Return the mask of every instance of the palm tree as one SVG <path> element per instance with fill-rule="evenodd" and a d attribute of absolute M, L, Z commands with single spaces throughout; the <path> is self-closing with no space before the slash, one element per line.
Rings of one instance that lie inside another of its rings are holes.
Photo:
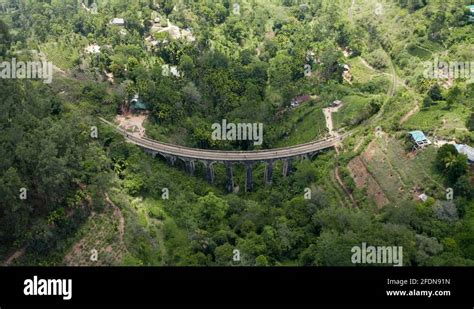
<path fill-rule="evenodd" d="M 456 165 L 458 161 L 458 157 L 456 154 L 452 153 L 448 153 L 446 157 L 444 159 L 445 167 L 445 171 L 447 171 L 451 169 Z"/>

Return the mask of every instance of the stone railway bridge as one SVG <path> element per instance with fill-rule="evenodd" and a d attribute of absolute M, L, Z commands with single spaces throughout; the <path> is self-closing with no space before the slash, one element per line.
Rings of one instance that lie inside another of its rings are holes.
<path fill-rule="evenodd" d="M 288 147 L 265 150 L 247 151 L 228 151 L 197 149 L 160 142 L 144 137 L 139 137 L 118 127 L 114 124 L 102 118 L 99 119 L 116 129 L 115 130 L 124 136 L 128 142 L 132 143 L 142 148 L 153 156 L 160 155 L 166 159 L 173 166 L 178 158 L 184 162 L 186 170 L 190 175 L 194 175 L 196 162 L 202 162 L 206 168 L 206 177 L 209 183 L 214 183 L 214 170 L 213 166 L 216 162 L 225 164 L 227 178 L 226 185 L 227 192 L 232 192 L 234 188 L 233 173 L 233 164 L 239 163 L 245 165 L 246 169 L 246 183 L 245 187 L 246 191 L 253 191 L 253 167 L 258 163 L 262 162 L 266 164 L 265 173 L 265 184 L 272 184 L 273 169 L 273 165 L 275 161 L 279 160 L 283 161 L 283 175 L 287 176 L 291 170 L 291 163 L 293 159 L 300 158 L 304 158 L 311 159 L 314 155 L 323 150 L 334 147 L 349 133 L 340 136 L 328 138 L 294 146 Z"/>

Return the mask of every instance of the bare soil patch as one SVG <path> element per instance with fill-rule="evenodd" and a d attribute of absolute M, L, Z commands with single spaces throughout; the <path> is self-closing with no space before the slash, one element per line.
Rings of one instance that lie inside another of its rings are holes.
<path fill-rule="evenodd" d="M 106 195 L 106 203 L 111 206 L 100 213 L 92 213 L 83 229 L 84 235 L 69 251 L 64 258 L 63 263 L 68 266 L 101 266 L 120 265 L 124 255 L 127 251 L 124 241 L 125 221 L 121 211 Z M 93 259 L 94 252 L 97 253 L 97 260 Z"/>
<path fill-rule="evenodd" d="M 147 115 L 145 114 L 138 114 L 136 115 L 131 113 L 127 113 L 122 115 L 117 115 L 115 119 L 119 127 L 131 133 L 140 137 L 144 137 L 145 135 L 145 128 L 143 127 L 143 123 L 147 117 Z"/>
<path fill-rule="evenodd" d="M 388 204 L 389 202 L 382 189 L 373 176 L 369 172 L 365 163 L 362 158 L 359 156 L 349 162 L 348 167 L 349 171 L 356 184 L 357 188 L 366 188 L 368 195 L 372 197 L 375 201 L 378 208 L 380 208 Z"/>

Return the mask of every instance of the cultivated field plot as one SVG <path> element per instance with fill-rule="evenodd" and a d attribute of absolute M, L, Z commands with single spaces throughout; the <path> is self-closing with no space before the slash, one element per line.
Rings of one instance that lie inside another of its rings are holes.
<path fill-rule="evenodd" d="M 348 167 L 350 171 L 351 175 L 355 182 L 358 188 L 365 188 L 369 196 L 373 198 L 376 204 L 379 208 L 386 205 L 390 202 L 385 195 L 382 189 L 373 176 L 368 170 L 367 166 L 363 159 L 359 156 L 349 162 Z"/>
<path fill-rule="evenodd" d="M 401 141 L 390 137 L 384 137 L 376 139 L 370 143 L 366 151 L 359 157 L 353 160 L 361 160 L 367 169 L 368 186 L 371 184 L 375 187 L 370 188 L 369 193 L 376 201 L 378 206 L 382 206 L 386 204 L 380 192 L 390 201 L 395 203 L 404 200 L 410 200 L 414 198 L 417 193 L 440 194 L 444 192 L 440 177 L 434 172 L 432 163 L 436 154 L 436 149 L 430 148 L 424 150 L 415 155 L 406 152 Z M 362 172 L 354 169 L 354 161 L 349 165 L 352 175 L 361 173 Z M 355 179 L 359 187 L 361 182 Z M 373 184 L 372 178 L 377 183 Z"/>
<path fill-rule="evenodd" d="M 105 266 L 120 265 L 124 254 L 126 252 L 126 248 L 123 242 L 123 231 L 121 231 L 120 215 L 111 208 L 109 208 L 101 214 L 93 213 L 87 222 L 77 233 L 83 236 L 71 249 L 64 259 L 64 264 L 68 266 Z M 97 260 L 94 259 L 95 249 L 97 252 Z"/>

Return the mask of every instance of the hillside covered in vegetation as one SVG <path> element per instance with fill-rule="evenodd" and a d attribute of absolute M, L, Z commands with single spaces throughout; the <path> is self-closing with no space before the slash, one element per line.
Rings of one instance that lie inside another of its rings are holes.
<path fill-rule="evenodd" d="M 313 0 L 308 2 L 293 0 L 0 0 L 0 62 L 25 61 L 49 61 L 54 72 L 51 84 L 36 79 L 0 78 L 0 260 L 7 265 L 299 266 L 347 266 L 351 264 L 351 248 L 364 242 L 380 246 L 403 246 L 404 266 L 474 265 L 474 168 L 455 145 L 474 145 L 474 24 L 465 0 Z M 234 165 L 234 192 L 226 192 L 226 167 L 217 164 L 214 184 L 206 182 L 206 169 L 199 164 L 191 177 L 179 163 L 173 166 L 130 143 L 99 118 L 131 125 L 130 134 L 140 134 L 166 143 L 202 149 L 249 151 L 291 146 L 350 133 L 337 147 L 324 150 L 308 160 L 293 160 L 289 176 L 282 176 L 282 162 L 275 163 L 272 185 L 264 184 L 265 166 L 257 164 L 254 168 L 255 189 L 245 190 L 246 169 L 244 165 Z M 213 140 L 211 126 L 224 120 L 236 123 L 263 123 L 263 142 L 260 146 L 247 140 Z M 411 131 L 423 131 L 433 144 L 416 150 L 408 136 Z M 451 76 L 438 67 L 440 62 L 463 64 L 463 74 Z"/>

